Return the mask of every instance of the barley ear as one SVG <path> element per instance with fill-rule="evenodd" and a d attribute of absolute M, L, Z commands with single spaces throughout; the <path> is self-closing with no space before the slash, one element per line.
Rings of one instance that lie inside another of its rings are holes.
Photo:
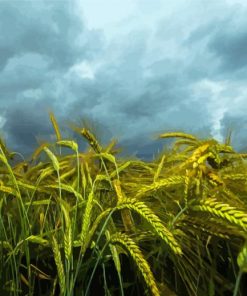
<path fill-rule="evenodd" d="M 195 141 L 197 141 L 197 138 L 189 134 L 184 133 L 180 132 L 167 132 L 169 133 L 160 134 L 159 137 L 162 138 L 171 138 L 176 137 L 190 140 Z"/>
<path fill-rule="evenodd" d="M 229 204 L 217 201 L 215 198 L 207 198 L 207 199 L 200 201 L 199 205 L 192 206 L 192 210 L 198 211 L 207 212 L 215 216 L 223 219 L 228 221 L 233 224 L 240 227 L 241 228 L 245 231 L 247 231 L 247 215 L 244 211 L 240 210 L 239 210 L 235 207 L 229 205 Z"/>
<path fill-rule="evenodd" d="M 65 278 L 64 269 L 61 257 L 61 255 L 57 241 L 55 237 L 53 235 L 52 238 L 52 248 L 56 265 L 57 269 L 58 276 L 60 288 L 60 294 L 63 295 L 64 295 L 65 289 Z"/>
<path fill-rule="evenodd" d="M 50 115 L 50 119 L 51 121 L 56 134 L 57 141 L 60 141 L 61 139 L 61 135 L 59 127 L 55 117 L 53 113 L 51 112 L 48 114 Z"/>
<path fill-rule="evenodd" d="M 182 255 L 182 250 L 171 231 L 165 227 L 165 226 L 157 215 L 144 203 L 137 200 L 133 198 L 131 199 L 129 198 L 118 204 L 115 208 L 115 210 L 120 210 L 125 208 L 136 212 L 148 222 L 155 232 L 171 249 L 174 253 L 178 255 Z"/>
<path fill-rule="evenodd" d="M 112 244 L 118 244 L 128 251 L 128 252 L 136 264 L 143 277 L 145 281 L 147 286 L 150 288 L 152 295 L 156 296 L 160 296 L 160 293 L 156 283 L 155 279 L 148 263 L 145 259 L 142 253 L 137 245 L 130 237 L 123 233 L 116 233 L 111 237 L 110 242 Z"/>
<path fill-rule="evenodd" d="M 238 255 L 237 260 L 238 265 L 242 273 L 243 272 L 247 272 L 247 241 L 246 241 L 242 249 Z"/>
<path fill-rule="evenodd" d="M 64 234 L 64 246 L 65 258 L 69 261 L 70 261 L 72 252 L 72 228 L 71 221 L 69 213 L 69 204 L 68 204 L 63 200 L 61 200 L 60 203 L 64 218 L 66 227 Z"/>
<path fill-rule="evenodd" d="M 83 217 L 82 226 L 81 235 L 80 233 L 80 238 L 82 241 L 84 243 L 88 234 L 89 229 L 91 221 L 91 214 L 93 207 L 94 196 L 94 192 L 93 187 L 92 189 L 88 196 L 85 211 Z"/>
<path fill-rule="evenodd" d="M 121 216 L 124 226 L 126 232 L 128 232 L 134 229 L 133 219 L 131 215 L 131 213 L 129 209 L 122 209 L 121 212 Z M 121 183 L 119 179 L 114 179 L 113 182 L 114 188 L 116 192 L 118 201 L 118 203 L 120 203 L 126 198 L 124 192 L 122 192 L 121 185 Z"/>
<path fill-rule="evenodd" d="M 47 154 L 50 159 L 51 159 L 54 169 L 58 172 L 60 167 L 59 162 L 56 156 L 55 155 L 49 148 L 45 147 L 43 149 Z"/>
<path fill-rule="evenodd" d="M 86 138 L 90 145 L 96 153 L 100 153 L 102 150 L 102 148 L 96 138 L 88 129 L 84 128 L 80 131 L 80 132 L 83 137 Z"/>

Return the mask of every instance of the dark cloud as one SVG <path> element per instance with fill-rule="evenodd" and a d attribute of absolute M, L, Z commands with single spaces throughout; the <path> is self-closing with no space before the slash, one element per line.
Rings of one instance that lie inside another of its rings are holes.
<path fill-rule="evenodd" d="M 247 37 L 244 10 L 229 8 L 223 0 L 216 3 L 210 2 L 204 7 L 196 1 L 185 2 L 180 6 L 174 3 L 167 6 L 170 14 L 163 9 L 166 5 L 161 2 L 150 11 L 148 0 L 142 10 L 138 10 L 138 4 L 134 13 L 126 18 L 126 24 L 120 21 L 114 24 L 114 33 L 106 38 L 105 27 L 99 28 L 87 27 L 86 16 L 82 18 L 76 8 L 76 1 L 49 1 L 34 2 L 0 2 L 0 123 L 10 145 L 17 151 L 29 153 L 37 146 L 36 136 L 49 140 L 54 138 L 48 111 L 53 110 L 64 131 L 64 135 L 78 140 L 83 146 L 85 141 L 66 127 L 66 122 L 71 121 L 83 124 L 82 119 L 92 123 L 101 142 L 106 144 L 113 137 L 118 138 L 128 153 L 135 153 L 146 158 L 162 148 L 164 142 L 154 141 L 152 135 L 174 130 L 179 130 L 201 136 L 223 133 L 228 121 L 231 121 L 230 115 L 238 114 L 238 109 L 245 110 L 247 106 L 244 99 L 246 79 L 243 74 L 246 68 L 247 57 L 245 49 Z M 234 110 L 229 112 L 232 107 L 234 101 Z M 242 131 L 240 138 L 244 140 Z"/>
<path fill-rule="evenodd" d="M 220 60 L 222 65 L 223 71 L 232 71 L 241 70 L 247 67 L 247 23 L 243 24 L 239 24 L 239 28 L 234 26 L 232 22 L 228 22 L 226 26 L 222 26 L 220 30 L 217 31 L 211 40 L 209 44 L 209 49 L 213 52 L 218 56 Z"/>
<path fill-rule="evenodd" d="M 0 26 L 1 30 L 0 45 L 0 57 L 1 55 L 0 66 L 3 68 L 11 57 L 15 56 L 19 56 L 25 53 L 35 53 L 49 58 L 49 64 L 50 68 L 66 69 L 82 58 L 92 58 L 100 49 L 102 40 L 99 39 L 101 37 L 97 31 L 88 31 L 80 18 L 73 12 L 73 1 L 55 1 L 49 3 L 45 1 L 14 3 L 16 2 L 0 2 Z"/>
<path fill-rule="evenodd" d="M 37 102 L 28 102 L 28 104 L 24 104 L 13 107 L 6 112 L 6 116 L 7 120 L 4 127 L 4 130 L 7 136 L 8 143 L 12 150 L 22 152 L 26 155 L 32 152 L 37 145 L 38 145 L 36 137 L 41 137 L 51 135 L 52 131 L 52 128 L 49 122 L 49 115 L 47 114 L 49 102 L 44 100 Z"/>
<path fill-rule="evenodd" d="M 211 60 L 215 60 L 217 66 L 217 70 L 221 75 L 225 75 L 229 77 L 230 72 L 240 71 L 244 69 L 246 70 L 247 62 L 247 29 L 246 15 L 247 9 L 237 4 L 234 9 L 230 9 L 226 6 L 224 12 L 212 18 L 205 23 L 196 27 L 185 40 L 183 44 L 191 48 L 198 49 L 202 55 L 211 55 Z"/>
<path fill-rule="evenodd" d="M 4 132 L 13 148 L 19 149 L 23 152 L 30 152 L 37 144 L 34 136 L 42 135 L 47 136 L 51 131 L 48 127 L 49 123 L 48 109 L 55 111 L 56 105 L 63 105 L 66 96 L 69 92 L 69 83 L 64 84 L 64 76 L 71 66 L 84 59 L 93 59 L 96 53 L 100 51 L 102 46 L 102 35 L 96 30 L 88 30 L 73 9 L 72 1 L 38 1 L 34 3 L 29 1 L 15 2 L 0 1 L 0 89 L 1 113 L 5 118 Z M 58 117 L 62 116 L 61 112 Z"/>

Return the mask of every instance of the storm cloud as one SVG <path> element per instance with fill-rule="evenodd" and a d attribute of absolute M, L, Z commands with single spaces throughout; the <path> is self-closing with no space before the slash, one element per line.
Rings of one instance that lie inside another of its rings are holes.
<path fill-rule="evenodd" d="M 116 137 L 128 152 L 143 155 L 148 158 L 163 146 L 164 141 L 154 141 L 154 136 L 161 132 L 178 130 L 202 136 L 214 137 L 220 141 L 224 140 L 226 130 L 231 124 L 235 133 L 233 146 L 237 149 L 243 149 L 247 127 L 244 117 L 247 111 L 246 71 L 247 67 L 247 32 L 246 19 L 247 7 L 244 1 L 185 1 L 174 1 L 168 4 L 163 1 L 124 1 L 100 0 L 72 1 L 0 1 L 0 127 L 8 145 L 14 150 L 27 155 L 37 146 L 37 138 L 53 139 L 53 132 L 47 111 L 52 110 L 65 131 L 65 123 L 85 118 L 94 123 L 102 142 L 107 143 L 112 137 Z"/>

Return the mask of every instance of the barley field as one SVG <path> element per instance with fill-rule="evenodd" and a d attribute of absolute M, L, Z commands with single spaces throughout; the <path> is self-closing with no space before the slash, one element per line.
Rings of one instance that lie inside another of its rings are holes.
<path fill-rule="evenodd" d="M 4 139 L 0 140 L 0 295 L 18 296 L 23 295 L 57 295 L 76 296 L 105 295 L 136 296 L 149 295 L 208 296 L 247 295 L 245 284 L 247 267 L 247 154 L 237 152 L 232 148 L 230 135 L 223 144 L 213 139 L 200 139 L 192 135 L 181 132 L 173 132 L 160 134 L 157 141 L 174 138 L 172 149 L 164 149 L 150 162 L 131 157 L 119 157 L 119 148 L 115 139 L 107 145 L 101 145 L 92 131 L 84 127 L 76 127 L 75 131 L 89 144 L 85 151 L 81 151 L 75 140 L 64 138 L 54 115 L 50 112 L 50 117 L 56 139 L 53 143 L 49 142 L 43 143 L 34 151 L 29 160 L 21 159 L 17 152 L 12 152 L 6 145 Z M 64 155 L 64 148 L 71 152 Z"/>

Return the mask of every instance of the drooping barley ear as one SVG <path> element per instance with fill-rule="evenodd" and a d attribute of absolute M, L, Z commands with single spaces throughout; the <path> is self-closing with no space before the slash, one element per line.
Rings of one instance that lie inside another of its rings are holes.
<path fill-rule="evenodd" d="M 221 202 L 220 202 L 213 198 L 208 198 L 205 200 L 201 200 L 200 204 L 198 205 L 192 206 L 192 210 L 199 211 L 207 212 L 210 213 L 215 216 L 219 217 L 228 221 L 240 227 L 244 230 L 247 231 L 247 214 L 243 211 L 239 210 L 235 207 L 231 206 L 228 204 Z"/>
<path fill-rule="evenodd" d="M 128 232 L 134 229 L 133 219 L 131 215 L 131 213 L 129 209 L 124 209 L 122 210 L 121 211 L 121 216 L 124 226 L 126 232 Z M 115 179 L 114 178 L 113 183 L 117 196 L 118 200 L 118 204 L 120 203 L 126 198 L 123 192 L 122 191 L 121 187 L 121 183 L 119 179 Z"/>
<path fill-rule="evenodd" d="M 70 148 L 77 153 L 78 151 L 78 145 L 75 141 L 67 140 L 60 140 L 62 141 L 57 141 L 56 144 L 62 146 Z"/>
<path fill-rule="evenodd" d="M 188 147 L 189 149 L 192 148 L 193 154 L 181 164 L 179 168 L 181 169 L 188 166 L 193 164 L 193 168 L 195 168 L 200 164 L 208 158 L 206 157 L 210 156 L 214 157 L 212 153 L 210 152 L 211 153 L 206 153 L 209 148 L 210 148 L 210 142 L 209 144 L 208 142 L 201 145 L 194 150 L 194 148 L 195 147 Z M 186 149 L 187 153 L 188 152 L 191 150 Z M 207 156 L 205 156 L 205 152 L 207 155 Z"/>
<path fill-rule="evenodd" d="M 47 245 L 49 244 L 48 240 L 42 238 L 42 236 L 34 235 L 32 235 L 26 238 L 26 240 L 30 242 L 42 245 Z"/>
<path fill-rule="evenodd" d="M 153 191 L 158 190 L 161 188 L 168 188 L 172 186 L 183 184 L 184 182 L 185 177 L 183 176 L 174 176 L 164 179 L 160 180 L 151 184 L 152 185 L 144 186 L 139 190 L 135 196 L 137 198 L 138 198 L 143 195 L 148 194 L 148 193 Z"/>
<path fill-rule="evenodd" d="M 49 148 L 45 147 L 43 148 L 44 150 L 47 154 L 51 160 L 54 168 L 58 173 L 60 167 L 59 162 L 56 156 L 55 155 Z"/>
<path fill-rule="evenodd" d="M 150 288 L 152 295 L 157 296 L 161 295 L 160 294 L 159 290 L 156 283 L 155 279 L 148 263 L 145 259 L 142 253 L 139 248 L 136 244 L 130 237 L 125 234 L 121 233 L 117 233 L 112 236 L 111 235 L 110 243 L 113 244 L 118 244 L 128 251 L 128 252 L 136 264 L 144 279 L 146 283 L 146 285 Z"/>
<path fill-rule="evenodd" d="M 102 150 L 102 148 L 98 142 L 95 137 L 88 129 L 84 128 L 81 131 L 81 135 L 86 138 L 90 145 L 96 153 L 100 153 Z"/>
<path fill-rule="evenodd" d="M 193 161 L 197 160 L 204 155 L 208 153 L 211 143 L 209 142 L 205 142 L 207 143 L 202 143 L 200 146 L 195 149 L 192 155 Z"/>
<path fill-rule="evenodd" d="M 64 267 L 62 262 L 61 255 L 57 241 L 55 237 L 53 235 L 52 238 L 52 248 L 56 265 L 57 269 L 57 272 L 59 281 L 60 291 L 60 295 L 64 295 L 65 289 L 65 280 Z"/>
<path fill-rule="evenodd" d="M 58 124 L 54 115 L 53 112 L 49 112 L 50 118 L 51 121 L 56 134 L 57 141 L 60 141 L 62 137 L 61 136 L 60 130 Z"/>
<path fill-rule="evenodd" d="M 166 132 L 168 133 L 161 134 L 160 133 L 159 138 L 171 138 L 175 137 L 187 139 L 195 141 L 197 141 L 197 138 L 189 134 L 184 133 L 180 132 Z"/>
<path fill-rule="evenodd" d="M 126 199 L 115 207 L 116 210 L 120 210 L 126 208 L 132 210 L 136 212 L 148 222 L 152 227 L 158 236 L 172 249 L 175 254 L 182 255 L 182 251 L 181 248 L 171 232 L 167 229 L 157 215 L 155 215 L 151 209 L 144 203 L 137 200 L 133 198 L 132 199 L 128 198 L 129 199 Z"/>

